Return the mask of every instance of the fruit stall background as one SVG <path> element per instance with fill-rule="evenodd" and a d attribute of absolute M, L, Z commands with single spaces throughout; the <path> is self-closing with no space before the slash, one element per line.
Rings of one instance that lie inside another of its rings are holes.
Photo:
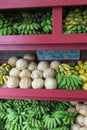
<path fill-rule="evenodd" d="M 9 0 L 0 1 L 0 62 L 0 130 L 87 130 L 87 0 L 82 0 L 77 1 L 75 0 L 37 0 L 33 1 L 27 0 L 17 0 L 13 1 Z M 70 60 L 56 61 L 44 61 L 44 59 L 39 61 L 35 60 L 38 58 L 35 55 L 37 50 L 55 50 L 53 51 L 62 50 L 76 50 L 80 51 L 80 57 L 75 60 L 74 62 Z"/>

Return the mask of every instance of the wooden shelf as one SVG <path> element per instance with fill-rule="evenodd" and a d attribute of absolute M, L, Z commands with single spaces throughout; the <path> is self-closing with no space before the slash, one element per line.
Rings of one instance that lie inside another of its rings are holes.
<path fill-rule="evenodd" d="M 5 36 L 0 36 L 0 44 L 4 45 L 7 44 L 7 45 L 9 44 L 13 45 L 12 44 L 18 45 L 19 44 L 23 45 L 25 44 L 29 44 L 33 45 L 34 44 L 38 44 L 42 45 L 45 44 L 43 45 L 52 44 L 69 44 L 74 43 L 72 44 L 80 43 L 84 44 L 82 43 L 87 43 L 87 34 L 83 33 L 85 34 L 48 34 L 44 35 L 46 34 L 42 35 L 44 34 L 40 35 L 21 35 Z"/>
<path fill-rule="evenodd" d="M 87 0 L 76 0 L 78 1 L 74 0 L 34 0 L 36 1 L 30 0 L 0 0 L 0 9 L 9 9 L 22 8 L 37 7 L 48 7 L 61 6 L 65 6 L 80 5 L 87 5 Z"/>
<path fill-rule="evenodd" d="M 23 45 L 18 45 L 20 44 L 16 45 L 10 45 L 12 44 L 8 45 L 0 45 L 0 51 L 22 51 L 37 50 L 87 50 L 87 44 L 51 44 L 53 45 L 47 44 L 48 45 L 40 44 L 34 44 L 30 45 L 32 44 L 25 45 L 27 44 Z"/>
<path fill-rule="evenodd" d="M 53 9 L 53 30 L 52 34 L 44 35 L 26 35 L 4 36 L 0 36 L 0 50 L 3 51 L 21 51 L 26 50 L 24 51 L 31 50 L 87 50 L 87 34 L 62 34 L 62 8 L 65 6 L 72 6 L 83 5 L 87 5 L 87 0 L 45 0 L 34 0 L 36 1 L 30 0 L 0 0 L 0 9 L 11 9 L 26 8 L 45 7 L 52 7 Z M 23 99 L 42 100 L 57 100 L 76 101 L 87 101 L 87 91 L 83 91 L 79 90 L 78 91 L 64 90 L 49 90 L 43 89 L 38 90 L 30 89 L 16 89 L 0 88 L 0 98 L 3 99 Z"/>
<path fill-rule="evenodd" d="M 38 100 L 58 100 L 73 101 L 87 101 L 87 91 L 81 90 L 75 90 L 77 91 L 73 90 L 75 91 L 67 90 L 54 90 L 38 89 L 39 90 L 31 89 L 16 89 L 4 88 L 0 88 L 0 99 L 23 99 Z"/>
<path fill-rule="evenodd" d="M 87 48 L 87 34 L 61 34 L 57 35 L 53 34 L 48 34 L 50 35 L 26 35 L 22 36 L 24 35 L 8 36 L 0 36 L 0 50 L 21 50 L 19 51 L 24 50 L 70 50 L 68 49 L 74 50 L 72 49 L 79 50 L 86 50 Z"/>

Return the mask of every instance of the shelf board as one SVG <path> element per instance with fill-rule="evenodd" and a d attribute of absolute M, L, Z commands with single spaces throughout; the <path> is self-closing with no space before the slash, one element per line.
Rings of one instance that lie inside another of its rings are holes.
<path fill-rule="evenodd" d="M 19 50 L 17 51 L 26 50 L 70 50 L 68 49 L 72 50 L 74 49 L 77 50 L 87 50 L 87 34 L 57 34 L 59 35 L 55 34 L 49 34 L 45 35 L 21 35 L 5 36 L 0 36 L 0 50 Z"/>
<path fill-rule="evenodd" d="M 33 35 L 16 35 L 4 36 L 0 36 L 0 44 L 4 45 L 5 44 L 15 44 L 15 45 L 19 44 L 23 45 L 21 44 L 31 44 L 29 45 L 37 44 L 41 44 L 39 45 L 44 44 L 44 45 L 51 44 L 69 44 L 73 43 L 74 44 L 79 43 L 77 44 L 82 43 L 87 43 L 87 34 L 85 33 L 83 34 L 49 34 Z"/>
<path fill-rule="evenodd" d="M 25 44 L 48 44 L 46 43 L 51 44 L 53 43 L 55 39 L 54 40 L 54 35 L 50 34 L 44 35 L 46 34 L 42 34 L 40 35 L 14 35 L 4 36 L 0 36 L 0 44 L 8 44 L 6 45 L 11 44 L 22 44 L 20 45 Z"/>
<path fill-rule="evenodd" d="M 27 44 L 21 45 L 17 44 L 19 45 L 0 45 L 0 51 L 22 51 L 37 50 L 87 50 L 87 44 L 73 44 L 75 45 L 71 44 L 51 44 L 53 45 L 48 44 L 44 45 L 45 44 L 40 44 L 34 45 L 36 44 L 30 45 L 31 44 L 25 45 Z"/>
<path fill-rule="evenodd" d="M 76 5 L 74 6 L 78 5 L 82 5 L 80 6 L 85 5 L 87 5 L 87 0 L 64 0 L 64 3 L 61 5 L 65 6 L 63 5 L 67 6 L 71 6 Z M 57 1 L 58 1 L 59 0 L 57 0 Z M 62 0 L 62 2 L 63 2 L 63 1 Z"/>
<path fill-rule="evenodd" d="M 30 0 L 0 0 L 0 9 L 11 9 L 15 8 L 13 9 L 18 8 L 22 8 L 37 7 L 49 7 L 60 6 L 64 6 L 79 5 L 87 5 L 87 0 L 76 0 L 78 1 L 74 0 L 34 0 L 36 1 Z"/>
<path fill-rule="evenodd" d="M 73 90 L 75 91 L 69 90 L 52 90 L 40 89 L 34 90 L 36 89 L 16 89 L 4 88 L 0 88 L 0 98 L 3 99 L 23 99 L 38 100 L 59 100 L 74 101 L 87 101 L 87 91 L 81 90 L 75 90 L 77 91 Z"/>

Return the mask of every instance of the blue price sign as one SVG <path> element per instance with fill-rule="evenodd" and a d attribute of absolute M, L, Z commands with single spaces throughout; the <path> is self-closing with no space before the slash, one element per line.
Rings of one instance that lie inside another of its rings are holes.
<path fill-rule="evenodd" d="M 64 51 L 37 51 L 37 56 L 38 60 L 79 60 L 80 58 L 80 51 L 76 50 L 70 50 L 66 51 L 62 50 Z"/>

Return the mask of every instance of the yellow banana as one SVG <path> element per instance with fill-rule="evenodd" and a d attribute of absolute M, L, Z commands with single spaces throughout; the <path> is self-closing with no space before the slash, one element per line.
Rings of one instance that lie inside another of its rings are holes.
<path fill-rule="evenodd" d="M 68 22 L 72 20 L 74 20 L 74 18 L 73 17 L 70 17 L 66 18 L 67 23 Z"/>
<path fill-rule="evenodd" d="M 75 21 L 70 21 L 70 24 L 74 25 L 78 25 L 80 23 Z"/>
<path fill-rule="evenodd" d="M 64 68 L 60 65 L 58 66 L 61 72 L 64 72 Z"/>
<path fill-rule="evenodd" d="M 67 68 L 69 70 L 72 68 L 67 64 L 65 63 L 60 64 L 65 68 Z"/>
<path fill-rule="evenodd" d="M 73 25 L 70 25 L 66 27 L 67 29 L 67 30 L 73 27 Z"/>

